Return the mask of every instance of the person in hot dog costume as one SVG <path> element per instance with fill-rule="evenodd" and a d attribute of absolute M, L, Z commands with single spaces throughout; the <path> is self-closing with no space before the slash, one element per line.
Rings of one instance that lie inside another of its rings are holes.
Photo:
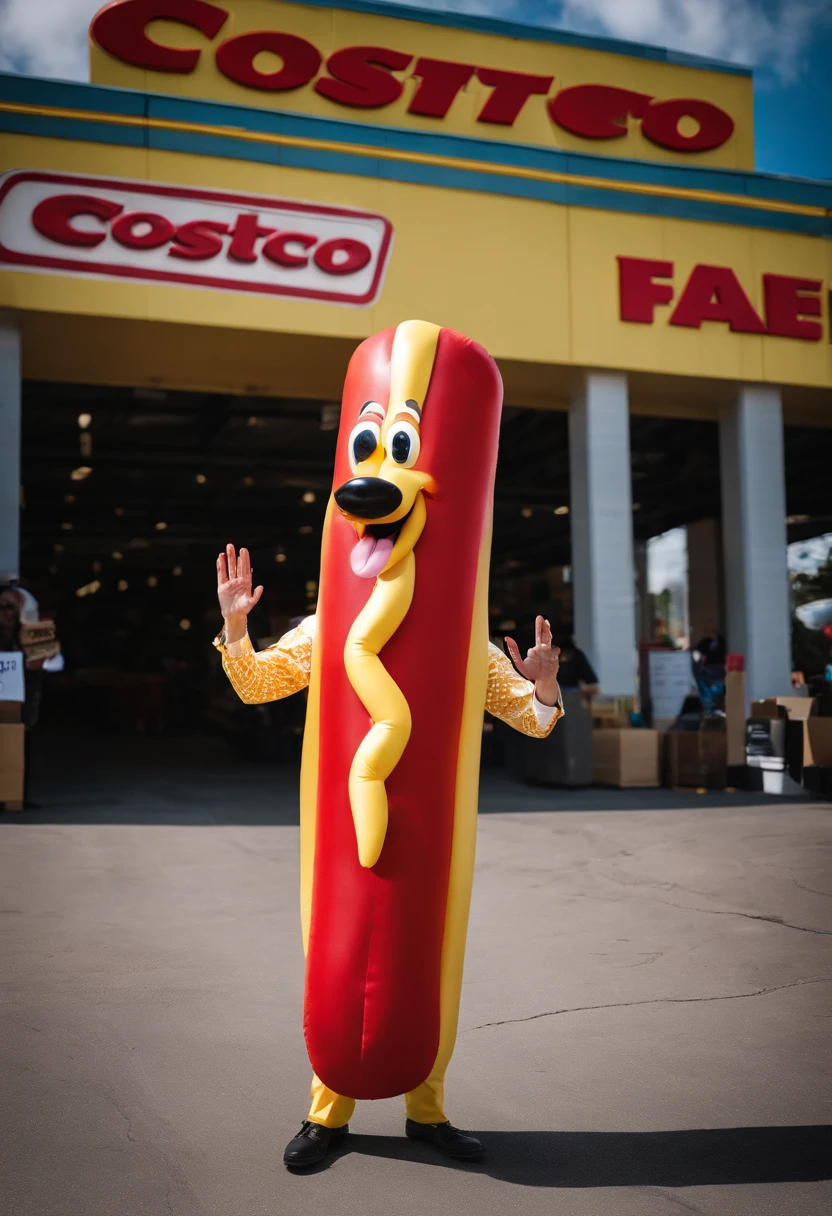
<path fill-rule="evenodd" d="M 484 709 L 527 735 L 544 738 L 563 712 L 557 678 L 558 656 L 547 621 L 537 617 L 535 644 L 523 659 L 513 639 L 505 639 L 514 664 L 488 639 L 487 597 L 493 493 L 503 389 L 497 365 L 482 347 L 452 330 L 421 321 L 408 321 L 365 340 L 353 354 L 346 376 L 331 498 L 325 516 L 317 611 L 273 646 L 256 653 L 247 636 L 246 617 L 264 588 L 253 589 L 249 554 L 230 545 L 217 559 L 218 593 L 226 625 L 215 642 L 232 685 L 246 703 L 264 703 L 309 687 L 301 778 L 301 913 L 306 963 L 304 1031 L 313 1071 L 311 1110 L 283 1157 L 289 1167 L 313 1166 L 346 1131 L 356 1100 L 406 1096 L 406 1134 L 462 1161 L 482 1156 L 481 1142 L 448 1122 L 443 1107 L 444 1076 L 455 1042 L 475 845 L 480 742 Z"/>

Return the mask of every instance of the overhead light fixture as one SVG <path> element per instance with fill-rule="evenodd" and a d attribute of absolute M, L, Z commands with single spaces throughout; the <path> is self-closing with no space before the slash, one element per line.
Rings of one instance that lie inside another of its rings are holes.
<path fill-rule="evenodd" d="M 73 524 L 70 522 L 62 522 L 60 526 L 63 531 L 69 531 L 73 529 Z"/>
<path fill-rule="evenodd" d="M 92 467 L 86 466 L 79 466 L 71 471 L 70 476 L 73 481 L 81 481 L 86 479 L 93 471 Z"/>
<path fill-rule="evenodd" d="M 126 591 L 129 585 L 126 579 L 120 579 L 117 584 L 117 589 L 121 592 Z"/>
<path fill-rule="evenodd" d="M 80 441 L 79 445 L 80 455 L 84 458 L 90 458 L 92 455 L 92 435 L 87 431 L 82 431 L 80 435 Z"/>
<path fill-rule="evenodd" d="M 315 502 L 317 497 L 314 491 L 308 490 L 302 495 L 302 501 L 307 504 L 311 504 Z"/>
<path fill-rule="evenodd" d="M 173 567 L 172 572 L 173 576 L 178 577 L 182 575 L 182 567 L 178 565 Z"/>
<path fill-rule="evenodd" d="M 207 480 L 206 474 L 202 473 L 198 473 L 195 478 L 196 482 L 199 484 L 205 484 Z"/>
<path fill-rule="evenodd" d="M 53 552 L 58 553 L 62 553 L 65 549 L 65 545 L 58 543 L 53 544 Z"/>
<path fill-rule="evenodd" d="M 315 580 L 310 580 L 305 583 L 305 590 L 310 593 L 314 593 L 317 589 L 318 584 Z"/>
<path fill-rule="evenodd" d="M 560 516 L 569 514 L 570 509 L 568 505 L 563 505 L 554 509 L 554 514 Z"/>
<path fill-rule="evenodd" d="M 261 420 L 257 415 L 252 415 L 247 418 L 247 427 L 256 427 L 261 425 Z"/>
<path fill-rule="evenodd" d="M 70 504 L 76 500 L 76 496 L 73 494 L 65 494 L 64 499 L 65 503 Z"/>
<path fill-rule="evenodd" d="M 166 530 L 168 525 L 165 521 L 160 521 L 155 524 L 155 529 L 160 532 Z"/>
<path fill-rule="evenodd" d="M 313 526 L 309 525 L 304 525 L 299 528 L 299 533 L 302 535 L 306 535 L 311 534 L 314 530 Z"/>
<path fill-rule="evenodd" d="M 53 564 L 48 567 L 50 573 L 54 575 L 58 573 L 58 566 Z"/>
<path fill-rule="evenodd" d="M 155 588 L 158 584 L 158 578 L 154 575 L 150 575 L 147 579 L 147 587 Z"/>
<path fill-rule="evenodd" d="M 113 551 L 111 555 L 112 558 L 117 561 L 121 561 L 123 558 L 123 554 L 119 551 Z"/>
<path fill-rule="evenodd" d="M 635 513 L 635 511 L 639 511 L 641 508 L 641 504 L 639 503 L 633 503 L 632 505 L 632 509 Z"/>
<path fill-rule="evenodd" d="M 77 588 L 75 593 L 77 597 L 82 598 L 97 593 L 101 586 L 100 580 L 93 580 L 93 581 L 78 588 Z"/>
<path fill-rule="evenodd" d="M 521 516 L 524 518 L 531 518 L 533 514 L 533 509 L 529 507 L 525 507 L 521 509 Z"/>
<path fill-rule="evenodd" d="M 180 629 L 184 631 L 188 631 L 191 627 L 191 622 L 188 618 L 184 618 L 180 620 L 179 625 Z"/>
<path fill-rule="evenodd" d="M 287 560 L 287 556 L 284 552 L 280 552 L 275 555 L 275 559 L 274 559 L 276 563 L 282 563 Z"/>
<path fill-rule="evenodd" d="M 77 422 L 80 429 L 85 430 L 90 426 L 92 419 L 92 415 L 86 411 L 78 415 Z"/>
<path fill-rule="evenodd" d="M 251 475 L 247 475 L 242 478 L 242 485 L 249 487 L 254 484 L 254 479 Z"/>
<path fill-rule="evenodd" d="M 809 522 L 810 516 L 805 514 L 794 514 L 786 517 L 786 521 L 787 525 Z"/>
<path fill-rule="evenodd" d="M 97 574 L 101 572 L 102 568 L 102 564 L 99 560 L 92 563 L 92 571 Z"/>

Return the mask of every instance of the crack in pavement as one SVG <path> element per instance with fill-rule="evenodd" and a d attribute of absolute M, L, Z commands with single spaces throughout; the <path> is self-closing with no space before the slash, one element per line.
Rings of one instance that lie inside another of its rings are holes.
<path fill-rule="evenodd" d="M 655 896 L 648 896 L 653 902 L 683 910 L 692 911 L 704 914 L 727 916 L 735 916 L 753 920 L 768 922 L 785 928 L 817 935 L 832 935 L 832 930 L 804 926 L 785 921 L 782 917 L 760 914 L 754 914 L 728 909 L 707 909 L 660 899 Z M 584 892 L 576 892 L 577 897 L 604 902 L 618 902 L 618 897 L 609 897 L 594 895 Z M 646 883 L 641 885 L 656 885 Z"/>
<path fill-rule="evenodd" d="M 516 1018 L 512 1018 L 480 1024 L 469 1028 L 461 1033 L 508 1024 L 526 1022 L 569 1013 L 668 1003 L 699 1003 L 749 998 L 768 994 L 785 989 L 819 983 L 832 982 L 832 976 L 822 976 L 798 980 L 749 992 L 701 997 L 664 997 L 625 1002 L 619 1002 L 586 1006 L 568 1007 Z"/>

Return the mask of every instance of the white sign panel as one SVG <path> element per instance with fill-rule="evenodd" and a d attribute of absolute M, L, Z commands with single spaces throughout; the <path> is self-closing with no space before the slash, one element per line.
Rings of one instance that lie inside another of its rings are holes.
<path fill-rule="evenodd" d="M 39 171 L 13 171 L 0 178 L 0 262 L 17 268 L 132 280 L 144 280 L 312 299 L 366 307 L 377 298 L 386 268 L 392 236 L 391 223 L 381 215 L 281 199 L 167 185 Z"/>
<path fill-rule="evenodd" d="M 24 654 L 20 652 L 0 652 L 0 701 L 21 702 L 25 701 L 24 672 Z"/>
<path fill-rule="evenodd" d="M 652 650 L 648 652 L 649 668 L 649 693 L 653 721 L 669 719 L 675 719 L 681 711 L 686 696 L 690 693 L 693 683 L 690 651 Z"/>

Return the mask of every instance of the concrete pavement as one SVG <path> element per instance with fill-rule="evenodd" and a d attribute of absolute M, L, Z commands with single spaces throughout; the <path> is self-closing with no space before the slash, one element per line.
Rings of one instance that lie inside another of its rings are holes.
<path fill-rule="evenodd" d="M 66 764 L 51 765 L 34 790 L 45 810 L 0 820 L 0 942 L 3 996 L 0 1211 L 15 1216 L 288 1216 L 322 1211 L 350 1216 L 541 1214 L 631 1216 L 684 1212 L 721 1216 L 817 1216 L 832 1210 L 830 1047 L 832 912 L 830 804 L 747 798 L 527 790 L 486 775 L 460 1036 L 448 1080 L 448 1115 L 482 1134 L 488 1158 L 478 1167 L 454 1167 L 404 1139 L 401 1101 L 360 1104 L 345 1148 L 312 1176 L 291 1176 L 281 1165 L 282 1149 L 305 1113 L 308 1072 L 300 1022 L 303 963 L 299 937 L 295 776 L 280 769 L 238 766 L 219 749 L 147 744 L 107 751 L 66 777 Z"/>

